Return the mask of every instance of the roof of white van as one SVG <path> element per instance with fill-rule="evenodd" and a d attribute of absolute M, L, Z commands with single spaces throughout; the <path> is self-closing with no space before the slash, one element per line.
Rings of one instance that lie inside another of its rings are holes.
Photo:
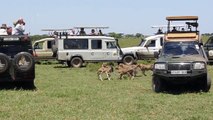
<path fill-rule="evenodd" d="M 115 38 L 107 36 L 67 36 L 67 38 L 71 39 L 73 38 L 76 39 L 74 38 L 81 39 L 115 39 Z M 65 39 L 66 37 L 66 36 L 63 36 L 60 38 Z"/>

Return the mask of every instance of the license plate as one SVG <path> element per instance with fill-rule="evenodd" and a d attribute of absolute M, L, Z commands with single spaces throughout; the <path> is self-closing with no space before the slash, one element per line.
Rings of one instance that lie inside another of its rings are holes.
<path fill-rule="evenodd" d="M 171 74 L 187 74 L 187 70 L 173 70 L 175 71 L 171 71 Z"/>

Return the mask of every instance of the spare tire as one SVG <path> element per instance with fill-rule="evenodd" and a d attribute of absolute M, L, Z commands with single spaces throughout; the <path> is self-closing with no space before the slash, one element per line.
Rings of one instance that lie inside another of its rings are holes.
<path fill-rule="evenodd" d="M 10 60 L 7 55 L 6 55 L 2 53 L 0 53 L 0 74 L 6 72 L 9 68 L 10 64 Z"/>
<path fill-rule="evenodd" d="M 16 54 L 14 58 L 14 66 L 15 70 L 19 71 L 20 72 L 26 72 L 32 69 L 33 69 L 35 63 L 34 62 L 33 56 L 29 53 L 25 52 L 21 52 L 17 54 Z"/>

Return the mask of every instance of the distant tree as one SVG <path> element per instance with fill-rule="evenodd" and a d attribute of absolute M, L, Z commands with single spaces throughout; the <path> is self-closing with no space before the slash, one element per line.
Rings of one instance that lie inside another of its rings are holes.
<path fill-rule="evenodd" d="M 122 33 L 118 33 L 112 32 L 107 34 L 109 34 L 109 36 L 116 38 L 122 38 L 123 34 Z"/>
<path fill-rule="evenodd" d="M 36 41 L 37 40 L 38 40 L 49 37 L 48 35 L 32 35 L 34 36 L 30 36 L 32 42 Z"/>
<path fill-rule="evenodd" d="M 141 33 L 137 33 L 134 35 L 138 38 L 142 37 L 143 35 Z"/>
<path fill-rule="evenodd" d="M 135 37 L 134 34 L 126 34 L 125 37 Z"/>

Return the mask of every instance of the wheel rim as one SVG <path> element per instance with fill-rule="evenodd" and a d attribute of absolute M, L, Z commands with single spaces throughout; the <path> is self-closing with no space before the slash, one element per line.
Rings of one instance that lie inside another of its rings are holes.
<path fill-rule="evenodd" d="M 32 58 L 31 54 L 27 53 L 21 53 L 17 55 L 15 59 L 15 63 L 16 69 L 22 72 L 28 71 L 32 69 L 34 63 L 33 56 Z"/>
<path fill-rule="evenodd" d="M 82 62 L 80 58 L 75 58 L 71 61 L 73 62 L 71 63 L 73 67 L 80 67 L 82 63 Z"/>
<path fill-rule="evenodd" d="M 126 64 L 132 64 L 133 62 L 133 58 L 129 56 L 128 57 L 124 57 L 126 58 L 124 59 Z"/>

